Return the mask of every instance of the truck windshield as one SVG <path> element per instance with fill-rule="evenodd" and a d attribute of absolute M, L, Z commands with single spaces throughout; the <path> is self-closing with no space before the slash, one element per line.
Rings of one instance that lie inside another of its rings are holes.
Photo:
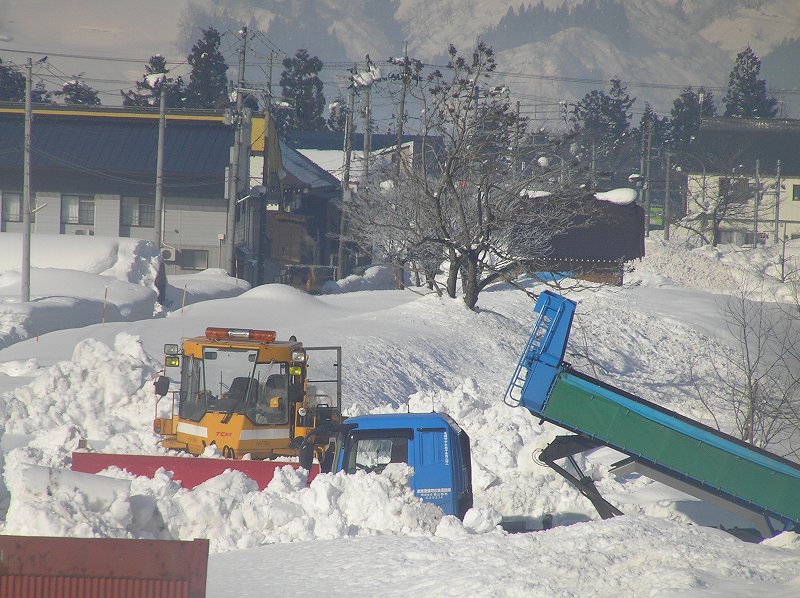
<path fill-rule="evenodd" d="M 408 441 L 411 436 L 411 431 L 396 430 L 384 432 L 379 436 L 373 432 L 364 434 L 356 433 L 352 434 L 348 444 L 345 469 L 348 473 L 353 473 L 358 470 L 363 470 L 369 472 L 381 472 L 390 463 L 408 463 Z"/>
<path fill-rule="evenodd" d="M 202 359 L 186 357 L 183 363 L 180 416 L 197 421 L 207 412 L 246 414 L 255 424 L 288 424 L 288 365 L 282 362 L 256 363 L 257 351 L 221 349 L 205 347 Z"/>

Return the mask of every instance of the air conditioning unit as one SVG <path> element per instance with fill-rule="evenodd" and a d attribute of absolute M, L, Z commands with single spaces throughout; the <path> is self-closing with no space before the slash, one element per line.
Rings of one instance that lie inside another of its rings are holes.
<path fill-rule="evenodd" d="M 175 262 L 177 258 L 177 252 L 174 248 L 168 247 L 163 247 L 161 250 L 161 255 L 162 259 L 166 262 Z"/>
<path fill-rule="evenodd" d="M 74 232 L 75 235 L 82 236 L 90 234 L 88 233 L 90 232 L 86 229 L 75 229 Z"/>

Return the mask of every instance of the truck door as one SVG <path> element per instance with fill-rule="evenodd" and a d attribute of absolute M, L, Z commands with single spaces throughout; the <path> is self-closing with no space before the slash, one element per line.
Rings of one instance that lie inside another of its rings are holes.
<path fill-rule="evenodd" d="M 416 496 L 441 508 L 447 515 L 459 515 L 454 491 L 453 464 L 453 458 L 452 451 L 459 450 L 458 446 L 453 447 L 446 429 L 419 429 L 415 431 L 412 454 L 410 460 L 415 470 L 415 474 L 412 480 L 412 486 Z"/>

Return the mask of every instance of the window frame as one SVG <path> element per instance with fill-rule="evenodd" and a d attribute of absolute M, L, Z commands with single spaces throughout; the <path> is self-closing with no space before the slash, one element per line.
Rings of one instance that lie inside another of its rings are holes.
<path fill-rule="evenodd" d="M 94 226 L 95 222 L 95 215 L 96 201 L 94 195 L 66 194 L 61 194 L 61 214 L 60 216 L 62 225 L 75 225 Z M 69 206 L 75 197 L 77 200 L 76 218 L 71 216 L 72 209 Z"/>
<path fill-rule="evenodd" d="M 2 222 L 19 223 L 23 222 L 23 200 L 22 193 L 12 192 L 2 192 Z M 9 218 L 9 212 L 6 208 L 9 200 L 13 198 L 13 196 L 16 196 L 17 202 L 17 218 L 13 219 Z"/>
<path fill-rule="evenodd" d="M 154 228 L 155 224 L 155 198 L 136 196 L 122 196 L 120 200 L 120 225 L 124 226 L 146 228 Z"/>
<path fill-rule="evenodd" d="M 205 249 L 191 249 L 181 248 L 179 254 L 179 259 L 180 267 L 185 270 L 192 270 L 201 271 L 209 268 L 209 250 Z M 196 265 L 203 262 L 202 258 L 203 254 L 205 258 L 205 266 L 199 267 Z M 187 259 L 189 256 L 193 256 L 191 260 Z M 200 258 L 198 263 L 198 257 Z"/>

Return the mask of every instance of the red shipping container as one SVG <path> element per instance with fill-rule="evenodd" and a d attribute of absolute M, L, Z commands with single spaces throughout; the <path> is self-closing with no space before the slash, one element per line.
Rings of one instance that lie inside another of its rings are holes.
<path fill-rule="evenodd" d="M 189 541 L 109 539 L 105 538 L 66 538 L 0 535 L 0 596 L 7 598 L 199 598 L 205 597 L 209 541 L 205 539 Z"/>

